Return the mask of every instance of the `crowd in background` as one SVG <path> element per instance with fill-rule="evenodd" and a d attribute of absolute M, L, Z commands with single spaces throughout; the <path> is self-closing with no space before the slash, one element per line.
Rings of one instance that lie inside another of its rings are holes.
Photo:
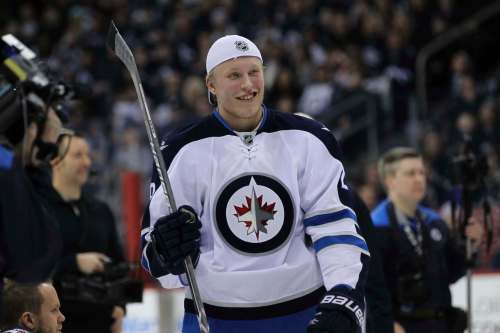
<path fill-rule="evenodd" d="M 63 75 L 62 80 L 75 84 L 82 98 L 69 109 L 70 127 L 86 135 L 93 151 L 94 190 L 109 201 L 119 217 L 119 171 L 139 172 L 146 182 L 151 170 L 151 156 L 144 131 L 142 116 L 131 79 L 122 64 L 105 47 L 108 25 L 112 18 L 133 50 L 158 131 L 164 134 L 173 129 L 210 113 L 204 81 L 206 52 L 213 41 L 222 35 L 237 33 L 256 41 L 264 57 L 266 88 L 265 105 L 287 112 L 303 112 L 326 122 L 341 142 L 351 180 L 371 209 L 383 195 L 374 162 L 378 156 L 367 155 L 367 146 L 354 129 L 363 112 L 374 112 L 379 152 L 395 142 L 410 143 L 421 150 L 428 165 L 430 189 L 426 203 L 438 209 L 449 201 L 452 182 L 449 161 L 467 133 L 475 149 L 484 155 L 488 166 L 488 188 L 492 198 L 498 199 L 500 191 L 500 135 L 498 131 L 500 103 L 497 63 L 481 67 L 468 49 L 456 49 L 441 62 L 441 76 L 432 87 L 429 111 L 424 115 L 415 111 L 415 62 L 419 50 L 436 37 L 461 22 L 486 3 L 479 2 L 466 6 L 452 0 L 429 1 L 423 0 L 253 0 L 215 0 L 83 1 L 56 0 L 52 1 L 4 1 L 0 7 L 0 34 L 11 33 L 33 48 Z M 346 107 L 344 102 L 353 99 L 370 101 L 372 107 L 359 109 L 359 105 L 342 113 L 334 113 Z"/>

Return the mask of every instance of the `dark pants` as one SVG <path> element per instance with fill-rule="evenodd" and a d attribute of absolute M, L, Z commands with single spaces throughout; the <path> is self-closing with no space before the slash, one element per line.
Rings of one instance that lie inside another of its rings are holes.
<path fill-rule="evenodd" d="M 398 321 L 403 327 L 407 333 L 448 333 L 448 327 L 446 319 L 433 319 L 411 320 L 404 320 Z"/>
<path fill-rule="evenodd" d="M 112 317 L 113 305 L 108 305 L 81 301 L 67 300 L 61 299 L 61 312 L 67 317 L 63 325 L 63 332 L 68 333 L 110 333 L 111 331 L 110 327 L 114 323 L 114 319 Z"/>

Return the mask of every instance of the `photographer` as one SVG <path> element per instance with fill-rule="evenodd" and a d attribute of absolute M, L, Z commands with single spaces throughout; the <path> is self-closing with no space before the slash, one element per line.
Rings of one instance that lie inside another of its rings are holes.
<path fill-rule="evenodd" d="M 65 93 L 64 86 L 49 79 L 35 61 L 35 54 L 10 34 L 0 38 L 0 189 L 0 264 L 0 291 L 4 277 L 20 282 L 40 282 L 50 277 L 59 258 L 60 244 L 56 222 L 38 192 L 38 184 L 51 182 L 46 162 L 54 157 L 57 152 L 56 142 L 62 127 L 60 119 L 55 111 Z"/>
<path fill-rule="evenodd" d="M 432 333 L 463 332 L 466 325 L 465 313 L 461 310 L 452 307 L 449 285 L 464 275 L 467 267 L 464 243 L 450 233 L 447 226 L 437 213 L 419 204 L 425 196 L 426 184 L 425 170 L 421 156 L 412 148 L 398 147 L 386 152 L 379 161 L 379 175 L 387 191 L 388 199 L 384 201 L 373 210 L 372 215 L 380 245 L 387 285 L 392 286 L 391 293 L 395 322 L 395 332 L 415 333 L 420 332 Z M 472 217 L 465 229 L 465 234 L 472 242 L 474 247 L 477 247 L 482 236 L 482 228 Z"/>
<path fill-rule="evenodd" d="M 121 332 L 121 326 L 124 313 L 124 300 L 119 299 L 107 300 L 100 297 L 93 299 L 86 294 L 88 290 L 84 290 L 79 283 L 96 282 L 93 276 L 97 274 L 106 274 L 109 270 L 124 261 L 122 250 L 118 237 L 114 218 L 108 206 L 104 203 L 82 192 L 82 188 L 87 181 L 91 164 L 89 147 L 86 140 L 78 135 L 62 135 L 59 140 L 59 154 L 51 163 L 53 174 L 53 187 L 45 187 L 44 196 L 49 203 L 50 209 L 57 218 L 61 232 L 63 244 L 63 251 L 57 274 L 54 279 L 67 319 L 64 332 Z"/>

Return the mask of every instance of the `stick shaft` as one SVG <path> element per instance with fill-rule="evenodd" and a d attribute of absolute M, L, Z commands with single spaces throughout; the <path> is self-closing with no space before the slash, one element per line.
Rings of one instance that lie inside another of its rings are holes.
<path fill-rule="evenodd" d="M 143 116 L 147 134 L 155 165 L 162 187 L 163 192 L 167 199 L 172 213 L 178 209 L 174 198 L 165 163 L 162 157 L 160 146 L 158 140 L 141 81 L 133 54 L 116 27 L 112 21 L 110 28 L 108 35 L 108 45 L 120 59 L 127 68 L 132 78 L 137 95 L 138 95 L 139 103 Z M 184 259 L 184 264 L 191 294 L 196 308 L 201 333 L 209 333 L 209 326 L 205 311 L 194 272 L 194 267 L 189 256 Z"/>
<path fill-rule="evenodd" d="M 146 101 L 141 82 L 139 82 L 139 87 L 138 91 L 143 111 L 145 116 L 144 119 L 155 163 L 165 196 L 168 198 L 171 210 L 176 212 L 177 208 L 166 169 L 164 161 L 161 155 L 161 151 L 151 117 Z M 198 313 L 198 318 L 200 329 L 202 333 L 209 333 L 209 328 L 203 303 L 201 300 L 199 289 L 194 272 L 194 267 L 191 258 L 189 256 L 184 259 L 184 264 L 189 285 L 193 300 Z"/>

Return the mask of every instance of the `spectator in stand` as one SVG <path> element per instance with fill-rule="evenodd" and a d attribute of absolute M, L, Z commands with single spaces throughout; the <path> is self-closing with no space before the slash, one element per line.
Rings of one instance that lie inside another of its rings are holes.
<path fill-rule="evenodd" d="M 376 190 L 372 185 L 365 183 L 358 187 L 357 190 L 359 196 L 370 211 L 375 208 L 378 203 L 377 191 Z"/>
<path fill-rule="evenodd" d="M 483 102 L 480 107 L 478 117 L 478 130 L 481 142 L 486 142 L 492 145 L 497 149 L 500 148 L 500 131 L 497 130 L 500 128 L 500 119 L 497 114 L 498 110 L 498 105 L 495 104 L 494 100 L 489 99 Z"/>
<path fill-rule="evenodd" d="M 283 112 L 292 113 L 297 113 L 296 108 L 296 102 L 294 97 L 289 95 L 284 95 L 280 97 L 276 103 L 275 107 Z"/>
<path fill-rule="evenodd" d="M 463 76 L 460 81 L 458 93 L 452 100 L 450 109 L 448 114 L 443 115 L 442 120 L 448 119 L 457 119 L 462 113 L 466 112 L 475 113 L 479 108 L 481 99 L 479 95 L 475 79 L 471 76 Z"/>
<path fill-rule="evenodd" d="M 459 147 L 465 139 L 470 140 L 472 145 L 474 149 L 478 149 L 480 143 L 480 139 L 479 134 L 477 128 L 477 120 L 476 116 L 472 113 L 468 112 L 461 112 L 458 116 L 455 121 L 455 127 L 453 132 L 451 138 L 452 147 Z"/>
<path fill-rule="evenodd" d="M 43 56 L 50 56 L 49 67 L 64 70 L 63 80 L 89 86 L 89 94 L 85 93 L 79 112 L 70 112 L 70 119 L 80 118 L 78 129 L 86 134 L 92 121 L 98 121 L 117 138 L 121 135 L 125 118 L 141 117 L 133 90 L 123 94 L 130 82 L 128 74 L 120 63 L 112 60 L 104 45 L 107 27 L 107 17 L 114 18 L 133 50 L 155 121 L 162 133 L 183 123 L 193 111 L 187 108 L 181 88 L 189 77 L 203 73 L 205 56 L 211 43 L 222 34 L 233 32 L 253 36 L 268 60 L 265 73 L 266 87 L 271 88 L 285 68 L 291 69 L 298 92 L 304 91 L 313 84 L 314 68 L 325 64 L 328 68 L 327 82 L 331 82 L 333 74 L 343 78 L 340 82 L 350 82 L 382 97 L 377 111 L 381 118 L 377 123 L 384 124 L 383 139 L 402 131 L 409 120 L 407 111 L 415 76 L 413 65 L 417 52 L 433 38 L 469 17 L 490 1 L 411 0 L 395 1 L 382 0 L 302 1 L 297 0 L 280 2 L 266 0 L 244 1 L 216 1 L 214 6 L 211 1 L 151 1 L 128 3 L 123 0 L 98 2 L 57 1 L 53 3 L 27 1 L 2 1 L 0 7 L 0 34 L 12 33 L 25 42 L 37 46 Z M 435 117 L 443 127 L 463 111 L 463 97 L 452 107 L 433 108 L 434 104 L 455 99 L 459 94 L 465 77 L 481 77 L 472 65 L 480 51 L 469 54 L 459 50 L 453 57 L 451 68 L 433 61 L 428 68 L 429 99 L 430 117 Z M 362 59 L 346 72 L 336 73 L 330 62 L 331 54 L 336 52 L 341 47 L 349 57 Z M 294 111 L 301 93 L 294 93 L 283 97 L 270 91 L 270 105 L 279 105 Z M 104 163 L 109 165 L 124 147 L 116 139 L 106 151 Z M 106 190 L 110 199 L 118 202 L 119 191 L 116 185 Z M 350 151 L 349 158 L 358 159 L 366 153 L 364 147 Z M 107 167 L 103 179 L 112 179 L 117 169 Z M 194 106 L 196 113 L 204 113 L 205 107 L 200 100 Z M 355 119 L 343 119 L 338 126 L 348 127 Z M 332 101 L 339 101 L 338 89 L 333 89 Z M 442 140 L 448 142 L 450 135 L 444 127 Z M 451 88 L 444 83 L 448 77 L 448 68 L 451 72 Z M 477 112 L 479 104 L 473 104 L 469 112 Z M 334 132 L 338 132 L 333 124 L 327 124 Z M 107 182 L 100 181 L 99 186 L 109 186 Z M 492 97 L 498 97 L 497 88 Z"/>
<path fill-rule="evenodd" d="M 314 117 L 320 116 L 323 112 L 327 111 L 327 108 L 330 104 L 333 92 L 333 88 L 329 80 L 329 74 L 326 70 L 326 66 L 317 66 L 314 73 L 315 79 L 310 84 L 305 87 L 301 97 L 300 98 L 298 108 L 299 111 Z"/>
<path fill-rule="evenodd" d="M 452 56 L 450 66 L 451 73 L 450 92 L 452 97 L 459 96 L 464 78 L 465 78 L 473 74 L 472 63 L 469 54 L 462 50 L 457 52 Z"/>
<path fill-rule="evenodd" d="M 442 205 L 449 198 L 449 194 L 451 187 L 451 181 L 449 178 L 449 174 L 450 162 L 447 153 L 444 149 L 441 134 L 435 130 L 431 129 L 427 131 L 426 130 L 421 143 L 421 148 L 423 160 L 426 167 L 426 171 L 428 180 L 428 189 L 426 199 L 426 203 L 432 208 L 436 209 Z"/>
<path fill-rule="evenodd" d="M 287 67 L 280 70 L 273 85 L 268 94 L 269 105 L 273 107 L 278 107 L 279 110 L 278 101 L 285 96 L 292 98 L 293 105 L 296 103 L 296 99 L 300 96 L 301 90 L 297 83 L 297 79 L 293 71 Z"/>

